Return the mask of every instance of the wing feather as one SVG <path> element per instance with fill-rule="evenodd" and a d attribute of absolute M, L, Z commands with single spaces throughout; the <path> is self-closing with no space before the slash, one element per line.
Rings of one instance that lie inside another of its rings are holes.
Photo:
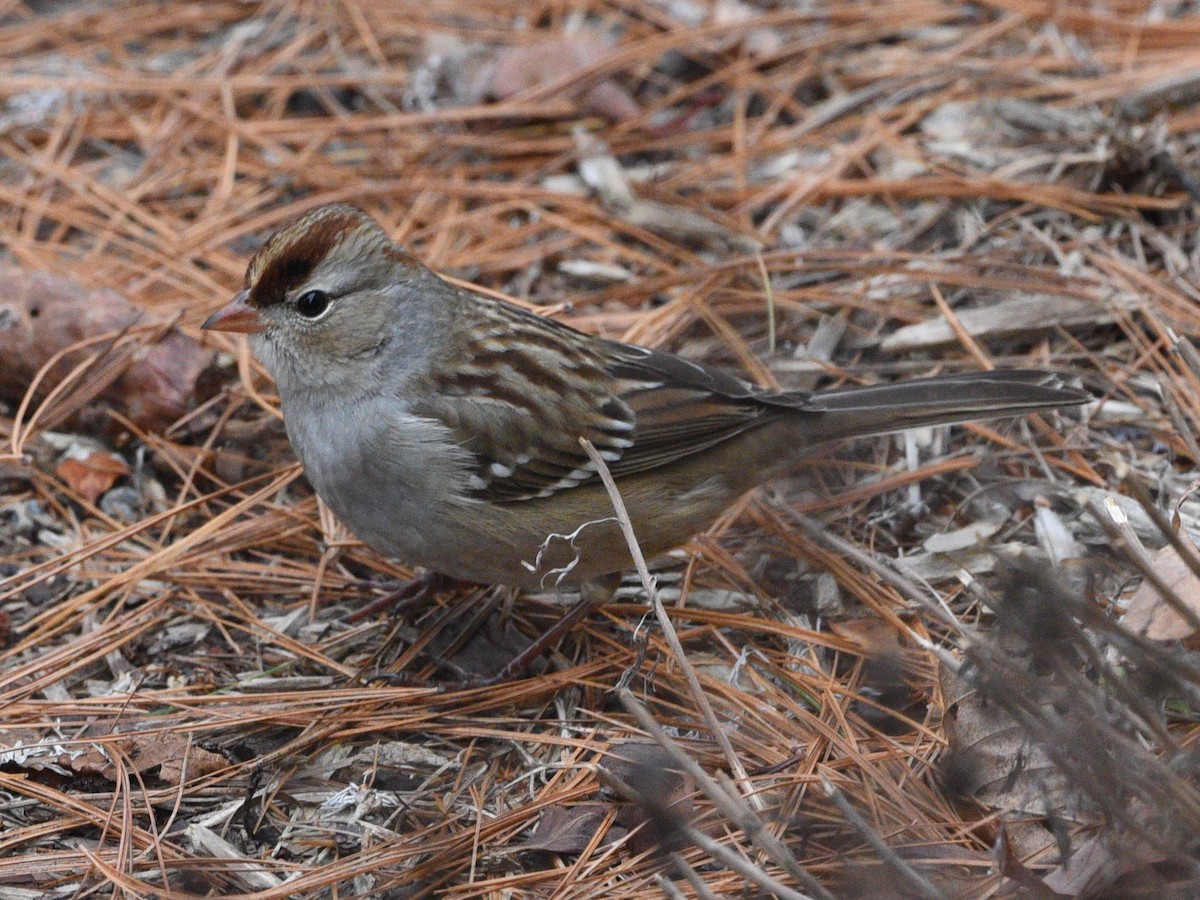
<path fill-rule="evenodd" d="M 594 466 L 578 442 L 584 436 L 599 450 L 615 477 L 663 466 L 711 447 L 783 413 L 785 407 L 771 401 L 778 397 L 724 372 L 658 351 L 589 337 L 561 324 L 508 304 L 472 297 L 471 304 L 488 303 L 492 327 L 481 335 L 467 336 L 455 357 L 468 363 L 430 373 L 432 389 L 420 392 L 429 399 L 414 411 L 444 422 L 477 461 L 470 483 L 471 494 L 478 499 L 501 504 L 543 497 L 599 479 Z M 517 347 L 521 353 L 522 365 L 515 365 Z"/>

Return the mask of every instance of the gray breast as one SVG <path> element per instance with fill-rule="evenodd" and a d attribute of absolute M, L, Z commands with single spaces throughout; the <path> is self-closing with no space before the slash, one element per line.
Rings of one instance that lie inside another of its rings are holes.
<path fill-rule="evenodd" d="M 412 564 L 437 566 L 438 549 L 445 537 L 438 532 L 444 527 L 450 506 L 461 504 L 468 475 L 466 454 L 452 443 L 448 430 L 441 423 L 401 412 L 382 400 L 342 404 L 310 405 L 302 411 L 284 408 L 285 421 L 291 442 L 319 496 L 358 537 L 374 549 Z"/>

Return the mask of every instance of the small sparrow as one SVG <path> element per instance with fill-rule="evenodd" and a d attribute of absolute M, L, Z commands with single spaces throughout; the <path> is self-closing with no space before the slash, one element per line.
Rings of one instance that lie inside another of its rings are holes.
<path fill-rule="evenodd" d="M 767 390 L 721 371 L 656 350 L 593 337 L 521 308 L 448 284 L 393 242 L 373 219 L 349 205 L 327 205 L 295 219 L 272 236 L 250 261 L 243 290 L 204 323 L 203 328 L 248 334 L 252 348 L 277 383 L 288 435 L 317 493 L 360 539 L 378 551 L 457 579 L 534 588 L 574 584 L 603 593 L 632 561 L 609 497 L 579 439 L 593 443 L 615 480 L 647 558 L 678 546 L 713 522 L 738 497 L 773 476 L 789 471 L 813 446 L 836 440 L 1084 403 L 1089 395 L 1062 387 L 1054 374 L 1025 370 L 982 372 L 811 393 Z"/>

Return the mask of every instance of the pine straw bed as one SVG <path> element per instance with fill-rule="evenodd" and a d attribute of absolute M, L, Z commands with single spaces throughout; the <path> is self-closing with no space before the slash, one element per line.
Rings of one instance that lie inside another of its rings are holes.
<path fill-rule="evenodd" d="M 155 320 L 97 336 L 28 392 L 9 353 L 0 476 L 3 636 L 0 705 L 0 896 L 518 897 L 987 895 L 1196 892 L 1195 665 L 1195 554 L 1156 551 L 1194 526 L 1200 369 L 1187 335 L 1197 332 L 1195 224 L 1200 8 L 1182 0 L 816 3 L 799 10 L 734 3 L 406 3 L 198 0 L 186 3 L 3 3 L 0 144 L 7 281 L 45 271 L 120 293 Z M 762 382 L 801 387 L 1025 364 L 1075 372 L 1099 400 L 1083 412 L 864 442 L 821 457 L 802 477 L 764 487 L 655 572 L 664 605 L 654 616 L 636 580 L 563 643 L 541 671 L 500 686 L 463 688 L 561 615 L 563 599 L 460 586 L 408 615 L 360 611 L 410 571 L 362 548 L 319 508 L 285 445 L 269 383 L 237 342 L 197 345 L 199 320 L 238 285 L 249 253 L 273 226 L 302 209 L 335 199 L 360 203 L 431 267 L 596 331 L 741 369 Z M 183 411 L 148 425 L 126 381 L 176 313 L 181 342 L 208 355 Z M 1180 605 L 1176 631 L 1119 629 L 1120 607 L 1144 573 L 1163 589 L 1133 598 L 1154 616 Z M 61 458 L 82 441 L 110 465 L 91 482 Z M 703 771 L 674 776 L 683 754 Z"/>

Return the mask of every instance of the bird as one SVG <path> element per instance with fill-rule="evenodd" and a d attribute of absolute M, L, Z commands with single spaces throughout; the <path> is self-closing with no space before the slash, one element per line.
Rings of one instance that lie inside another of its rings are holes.
<path fill-rule="evenodd" d="M 375 219 L 352 205 L 330 203 L 283 224 L 251 257 L 242 290 L 203 323 L 203 329 L 242 333 L 277 386 L 287 435 L 316 493 L 362 542 L 389 557 L 458 580 L 536 589 L 579 587 L 586 597 L 610 595 L 632 559 L 610 496 L 581 440 L 590 441 L 615 481 L 642 552 L 648 559 L 680 546 L 715 521 L 739 497 L 771 478 L 795 471 L 814 447 L 850 438 L 1077 405 L 1091 399 L 1055 373 L 1029 369 L 983 371 L 809 392 L 766 389 L 728 372 L 662 351 L 590 335 L 512 303 L 452 285 L 392 241 Z"/>

